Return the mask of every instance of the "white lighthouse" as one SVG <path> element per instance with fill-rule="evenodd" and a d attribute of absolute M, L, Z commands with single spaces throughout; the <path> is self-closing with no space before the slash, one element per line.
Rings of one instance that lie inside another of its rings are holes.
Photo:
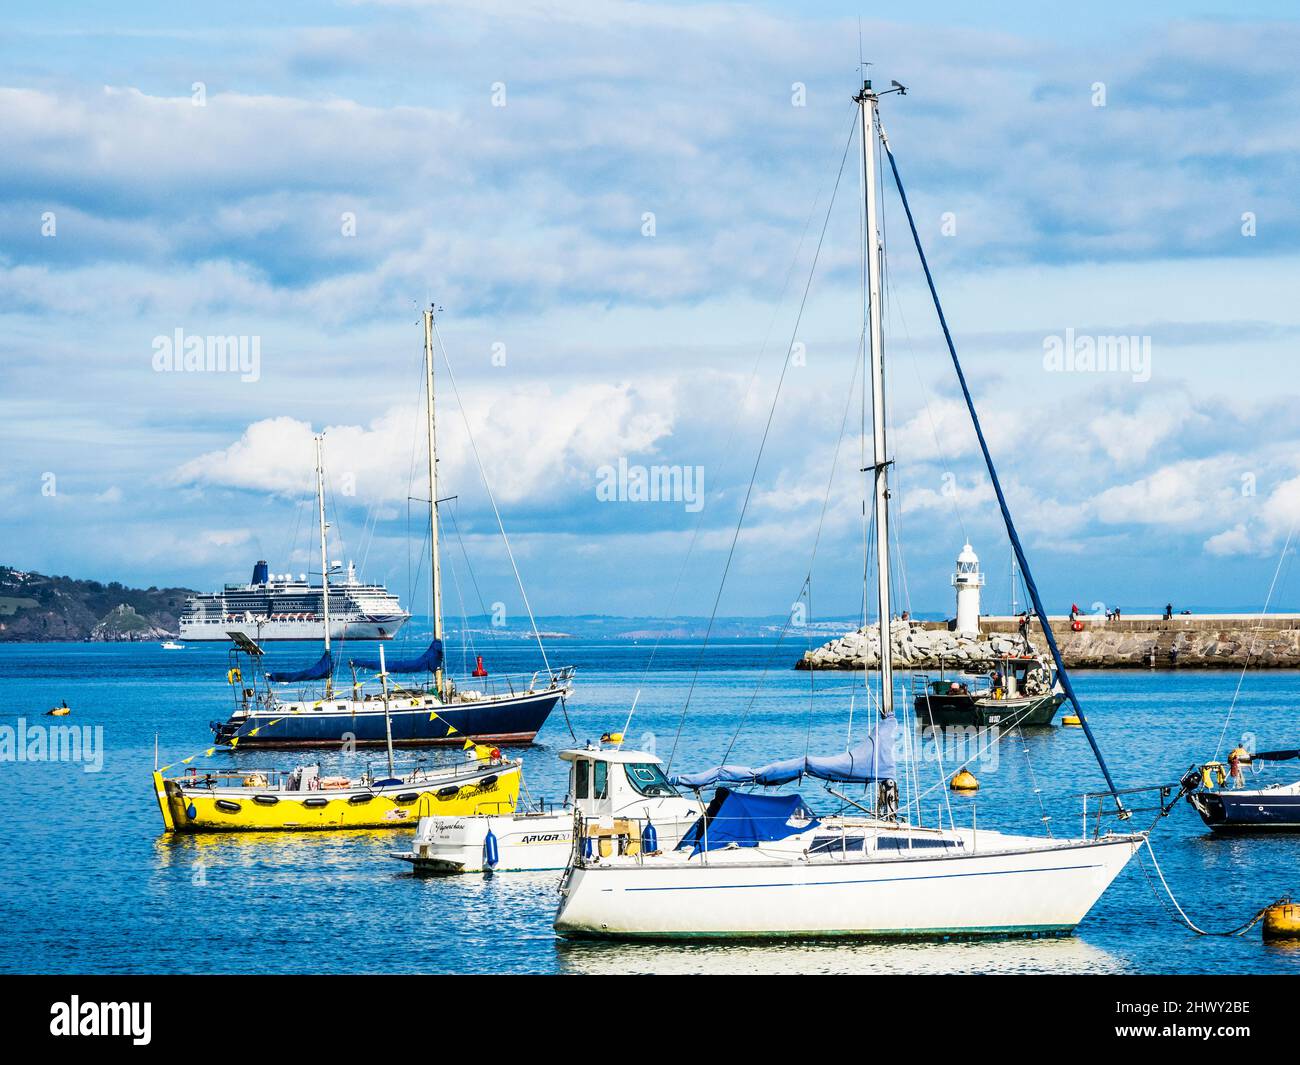
<path fill-rule="evenodd" d="M 984 577 L 979 568 L 979 561 L 970 544 L 966 543 L 957 558 L 956 571 L 951 579 L 956 591 L 956 632 L 970 635 L 979 635 L 980 589 L 984 582 Z"/>

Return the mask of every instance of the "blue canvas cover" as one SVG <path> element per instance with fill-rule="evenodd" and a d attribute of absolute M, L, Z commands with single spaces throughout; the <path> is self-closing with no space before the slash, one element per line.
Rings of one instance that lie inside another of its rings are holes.
<path fill-rule="evenodd" d="M 673 775 L 670 779 L 673 784 L 694 789 L 709 787 L 718 784 L 757 784 L 761 786 L 779 786 L 806 776 L 832 781 L 861 783 L 895 778 L 896 768 L 895 752 L 898 724 L 894 716 L 876 722 L 865 738 L 849 751 L 827 756 L 801 756 L 787 759 L 756 768 L 733 764 L 727 764 L 696 773 Z"/>
<path fill-rule="evenodd" d="M 798 794 L 780 795 L 743 794 L 719 787 L 702 818 L 695 823 L 682 838 L 677 849 L 691 849 L 693 855 L 703 850 L 713 850 L 733 844 L 744 847 L 755 847 L 761 843 L 783 839 L 818 825 L 818 821 Z"/>
<path fill-rule="evenodd" d="M 269 672 L 266 677 L 273 683 L 294 683 L 322 679 L 330 676 L 333 671 L 333 660 L 330 652 L 325 652 L 315 664 L 305 669 L 299 671 L 279 672 Z"/>
<path fill-rule="evenodd" d="M 434 672 L 441 666 L 443 659 L 443 642 L 435 639 L 423 653 L 415 658 L 401 659 L 385 656 L 385 667 L 389 673 L 405 673 Z M 362 656 L 349 659 L 354 667 L 376 671 L 381 669 L 378 655 L 372 657 Z"/>

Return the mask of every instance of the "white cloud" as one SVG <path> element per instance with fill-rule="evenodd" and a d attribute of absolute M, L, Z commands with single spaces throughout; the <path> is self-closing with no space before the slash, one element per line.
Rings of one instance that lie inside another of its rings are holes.
<path fill-rule="evenodd" d="M 672 432 L 674 400 L 671 384 L 644 386 L 592 384 L 568 388 L 502 392 L 471 400 L 466 414 L 494 494 L 501 503 L 553 500 L 555 493 L 594 483 L 597 468 L 622 457 L 649 454 Z M 391 409 L 366 425 L 326 426 L 323 453 L 331 490 L 338 494 L 345 477 L 361 502 L 394 502 L 423 492 L 425 436 L 422 405 Z M 184 462 L 171 477 L 174 484 L 216 486 L 294 496 L 314 491 L 314 429 L 309 423 L 284 416 L 253 422 L 234 443 Z M 447 484 L 467 485 L 479 478 L 459 410 L 440 410 L 438 424 L 440 493 Z"/>

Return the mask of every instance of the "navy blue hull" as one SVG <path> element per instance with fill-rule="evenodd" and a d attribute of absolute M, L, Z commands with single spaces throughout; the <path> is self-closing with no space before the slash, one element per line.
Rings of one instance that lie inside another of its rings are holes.
<path fill-rule="evenodd" d="M 435 707 L 432 719 L 429 706 L 403 709 L 393 705 L 390 711 L 393 744 L 409 746 L 461 743 L 470 738 L 480 741 L 530 743 L 560 698 L 560 692 L 554 690 L 504 700 Z M 382 746 L 386 744 L 385 716 L 381 708 L 353 714 L 313 711 L 294 714 L 268 712 L 238 721 L 239 747 L 302 747 L 341 743 L 349 739 L 361 746 Z M 257 736 L 249 736 L 252 729 L 261 727 Z M 233 720 L 224 726 L 229 729 L 236 724 Z"/>
<path fill-rule="evenodd" d="M 1188 800 L 1198 811 L 1206 825 L 1216 832 L 1300 831 L 1300 795 L 1259 793 L 1247 795 L 1237 795 L 1230 792 L 1213 792 L 1199 791 L 1188 796 Z"/>

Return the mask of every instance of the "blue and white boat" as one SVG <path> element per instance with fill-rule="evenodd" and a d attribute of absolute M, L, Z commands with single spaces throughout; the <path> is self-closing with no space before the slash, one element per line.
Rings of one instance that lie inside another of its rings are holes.
<path fill-rule="evenodd" d="M 1274 784 L 1261 787 L 1222 790 L 1228 779 L 1223 763 L 1211 762 L 1189 771 L 1182 782 L 1188 802 L 1212 831 L 1222 834 L 1239 834 L 1300 831 L 1300 782 Z M 1235 751 L 1243 765 L 1300 759 L 1300 749 L 1250 753 Z"/>
<path fill-rule="evenodd" d="M 408 658 L 341 651 L 331 642 L 329 562 L 327 554 L 322 439 L 317 437 L 317 488 L 322 582 L 320 599 L 324 622 L 324 649 L 316 663 L 297 671 L 264 672 L 260 644 L 235 627 L 226 634 L 234 641 L 227 676 L 235 695 L 235 706 L 228 720 L 211 722 L 217 743 L 233 747 L 304 747 L 347 742 L 361 746 L 425 746 L 466 741 L 518 744 L 531 742 L 556 706 L 572 692 L 573 667 L 552 668 L 534 624 L 544 668 L 530 674 L 490 676 L 481 668 L 459 683 L 444 671 L 442 576 L 439 552 L 438 494 L 434 389 L 433 310 L 424 312 L 429 508 L 433 639 L 424 651 Z M 346 668 L 351 680 L 340 684 L 337 675 Z M 393 675 L 410 679 L 394 684 Z"/>

